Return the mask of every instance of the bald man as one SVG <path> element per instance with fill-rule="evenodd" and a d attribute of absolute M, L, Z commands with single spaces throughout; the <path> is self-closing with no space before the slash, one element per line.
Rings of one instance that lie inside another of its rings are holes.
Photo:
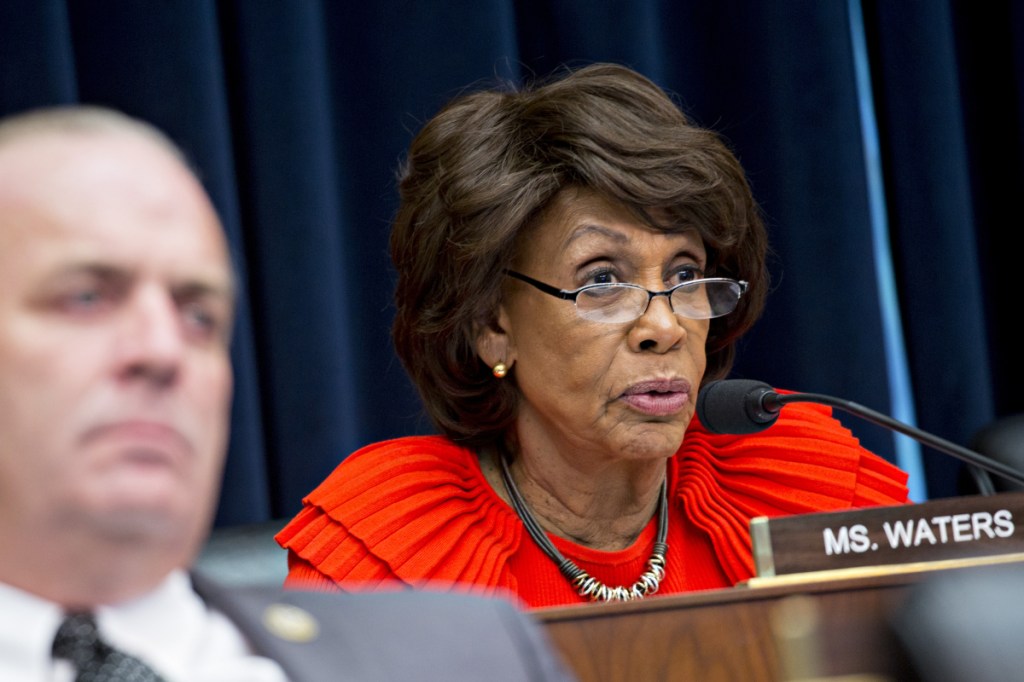
<path fill-rule="evenodd" d="M 426 593 L 340 595 L 223 590 L 188 571 L 210 527 L 225 455 L 232 383 L 229 349 L 236 289 L 224 234 L 214 207 L 172 143 L 149 125 L 109 110 L 77 107 L 32 112 L 0 122 L 0 681 L 147 680 L 229 681 L 438 679 L 541 680 L 566 678 L 533 622 L 503 601 Z"/>

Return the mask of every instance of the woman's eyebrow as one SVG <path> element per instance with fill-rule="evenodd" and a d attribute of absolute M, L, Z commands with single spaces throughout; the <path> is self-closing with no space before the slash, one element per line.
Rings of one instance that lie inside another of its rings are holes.
<path fill-rule="evenodd" d="M 623 233 L 607 226 L 595 223 L 586 223 L 573 230 L 564 244 L 564 248 L 568 247 L 575 241 L 585 236 L 592 234 L 598 234 L 620 243 L 626 243 L 629 241 L 627 236 Z"/>

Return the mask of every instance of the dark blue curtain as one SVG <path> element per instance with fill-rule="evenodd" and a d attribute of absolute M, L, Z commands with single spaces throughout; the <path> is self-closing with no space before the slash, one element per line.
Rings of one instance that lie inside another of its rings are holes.
<path fill-rule="evenodd" d="M 1015 200 L 1024 188 L 1024 6 L 1011 0 L 981 3 L 932 0 L 794 0 L 786 2 L 671 0 L 460 0 L 417 3 L 241 0 L 0 0 L 0 115 L 56 103 L 87 102 L 115 107 L 161 126 L 185 149 L 222 214 L 246 285 L 233 355 L 237 376 L 232 442 L 217 523 L 226 525 L 291 515 L 307 493 L 351 451 L 374 440 L 431 430 L 389 342 L 391 273 L 387 252 L 389 220 L 396 207 L 395 174 L 412 134 L 448 99 L 469 86 L 541 76 L 561 66 L 611 60 L 635 67 L 674 93 L 689 116 L 725 135 L 745 166 L 770 228 L 773 286 L 765 317 L 741 343 L 736 375 L 766 380 L 780 387 L 833 394 L 907 420 L 961 445 L 991 419 L 1024 410 L 1018 387 L 1024 372 L 1016 344 Z M 924 449 L 915 490 L 937 497 L 962 493 L 958 462 Z M 877 453 L 915 467 L 914 453 L 880 429 L 840 415 Z"/>

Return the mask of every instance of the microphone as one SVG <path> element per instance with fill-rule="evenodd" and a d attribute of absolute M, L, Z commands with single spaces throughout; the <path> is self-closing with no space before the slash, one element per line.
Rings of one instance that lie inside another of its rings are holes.
<path fill-rule="evenodd" d="M 739 379 L 711 381 L 699 390 L 696 405 L 696 412 L 701 423 L 712 433 L 723 434 L 744 435 L 761 431 L 775 423 L 781 408 L 776 399 L 778 395 L 770 385 L 760 381 Z"/>
<path fill-rule="evenodd" d="M 701 423 L 712 433 L 742 435 L 758 432 L 768 428 L 775 423 L 783 406 L 796 402 L 808 402 L 822 404 L 842 410 L 883 427 L 910 437 L 924 444 L 968 463 L 976 474 L 978 468 L 1024 486 L 1024 473 L 973 451 L 911 426 L 854 402 L 826 395 L 811 393 L 779 394 L 768 384 L 754 380 L 732 379 L 712 381 L 701 388 L 697 397 L 696 412 Z M 984 481 L 975 477 L 984 495 L 993 492 L 991 481 Z"/>

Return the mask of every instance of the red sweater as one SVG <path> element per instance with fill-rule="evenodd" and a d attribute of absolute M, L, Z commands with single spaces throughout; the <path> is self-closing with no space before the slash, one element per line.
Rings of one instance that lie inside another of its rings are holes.
<path fill-rule="evenodd" d="M 289 552 L 289 586 L 322 589 L 386 589 L 401 585 L 450 585 L 490 594 L 514 595 L 531 608 L 585 602 L 531 539 L 517 516 L 486 482 L 475 453 L 437 436 L 402 438 L 370 445 L 352 454 L 304 500 L 304 508 L 276 537 Z M 862 448 L 826 407 L 796 403 L 787 407 L 775 425 L 761 434 L 738 436 L 710 435 L 694 417 L 680 450 L 668 462 L 669 515 L 667 571 L 658 595 L 732 586 L 755 573 L 747 524 L 751 518 L 907 502 L 906 473 Z M 611 552 L 589 549 L 548 534 L 560 551 L 591 575 L 610 586 L 631 586 L 644 571 L 655 539 L 656 522 L 653 518 L 630 548 Z"/>

